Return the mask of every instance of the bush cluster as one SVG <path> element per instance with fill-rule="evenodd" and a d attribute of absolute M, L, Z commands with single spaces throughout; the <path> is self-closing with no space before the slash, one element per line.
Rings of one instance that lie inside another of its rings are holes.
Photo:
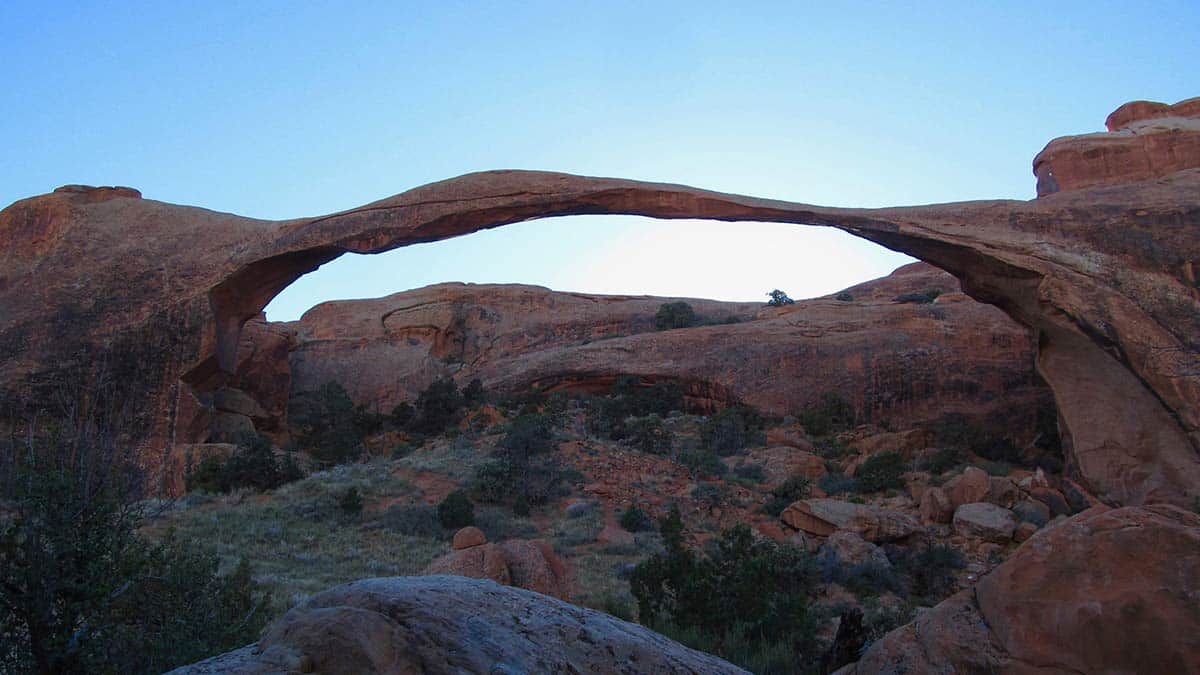
<path fill-rule="evenodd" d="M 894 298 L 893 301 L 897 303 L 922 304 L 932 304 L 943 292 L 939 289 L 929 289 L 921 292 L 903 294 Z"/>
<path fill-rule="evenodd" d="M 186 473 L 185 481 L 188 491 L 201 491 L 213 493 L 225 493 L 244 487 L 259 491 L 270 490 L 305 477 L 303 472 L 296 463 L 292 453 L 285 453 L 282 458 L 276 457 L 270 440 L 262 435 L 249 438 L 228 458 L 222 459 L 216 456 L 208 456 Z"/>
<path fill-rule="evenodd" d="M 658 310 L 655 317 L 655 327 L 659 331 L 691 327 L 697 323 L 697 317 L 691 305 L 682 301 L 663 303 Z"/>
<path fill-rule="evenodd" d="M 761 509 L 765 513 L 777 517 L 789 506 L 793 503 L 808 497 L 811 489 L 811 482 L 806 476 L 795 475 L 790 477 L 772 490 L 767 502 Z"/>
<path fill-rule="evenodd" d="M 440 523 L 445 529 L 455 530 L 472 525 L 475 521 L 474 507 L 466 492 L 461 490 L 454 490 L 437 505 L 437 515 Z"/>
<path fill-rule="evenodd" d="M 905 485 L 902 476 L 905 470 L 905 462 L 902 456 L 896 452 L 885 452 L 868 458 L 859 468 L 854 475 L 858 483 L 859 491 L 866 493 L 877 492 L 890 489 L 901 489 Z"/>
<path fill-rule="evenodd" d="M 704 447 L 721 456 L 727 456 L 735 453 L 750 445 L 760 444 L 766 440 L 763 432 L 766 422 L 757 409 L 746 405 L 737 405 L 728 407 L 709 417 L 701 427 L 700 436 Z"/>
<path fill-rule="evenodd" d="M 377 423 L 377 419 L 354 405 L 344 387 L 336 381 L 329 381 L 316 390 L 295 395 L 290 402 L 288 417 L 291 430 L 298 446 L 304 449 L 322 466 L 332 466 L 357 459 L 363 451 L 362 440 Z"/>
<path fill-rule="evenodd" d="M 856 422 L 856 416 L 850 403 L 836 393 L 828 392 L 823 394 L 818 402 L 805 409 L 799 416 L 799 420 L 809 435 L 815 437 L 819 437 L 847 430 L 853 427 Z"/>
<path fill-rule="evenodd" d="M 634 533 L 649 530 L 653 528 L 653 523 L 651 519 L 643 510 L 636 506 L 631 505 L 620 514 L 619 523 L 623 529 Z"/>
<path fill-rule="evenodd" d="M 639 563 L 630 576 L 630 589 L 638 604 L 640 622 L 662 630 L 692 646 L 744 664 L 751 654 L 774 653 L 777 667 L 787 667 L 814 660 L 816 618 L 809 605 L 819 576 L 810 555 L 797 548 L 755 538 L 748 526 L 740 525 L 722 532 L 712 553 L 698 554 L 684 545 L 682 521 L 677 507 L 659 524 L 665 550 Z"/>
<path fill-rule="evenodd" d="M 668 382 L 658 382 L 645 386 L 635 377 L 623 377 L 618 379 L 609 395 L 591 399 L 587 413 L 587 428 L 590 433 L 612 440 L 623 440 L 630 435 L 629 419 L 656 415 L 661 418 L 676 410 L 684 410 L 683 390 L 676 384 Z"/>

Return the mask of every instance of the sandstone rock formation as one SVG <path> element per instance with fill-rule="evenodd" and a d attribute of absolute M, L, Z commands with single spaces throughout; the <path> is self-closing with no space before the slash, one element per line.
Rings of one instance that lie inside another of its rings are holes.
<path fill-rule="evenodd" d="M 431 562 L 423 573 L 430 575 L 455 575 L 478 579 L 488 579 L 503 585 L 519 587 L 566 600 L 570 594 L 570 584 L 565 565 L 546 541 L 513 539 L 497 543 L 489 543 L 481 530 L 469 526 L 455 534 L 452 552 Z"/>
<path fill-rule="evenodd" d="M 511 674 L 520 673 L 746 673 L 738 667 L 688 648 L 640 626 L 538 594 L 485 581 L 448 576 L 373 578 L 335 587 L 299 604 L 271 626 L 259 643 L 171 672 L 177 675 L 216 673 L 257 674 L 291 672 L 317 672 L 329 675 L 381 675 L 475 673 Z"/>
<path fill-rule="evenodd" d="M 779 515 L 782 521 L 795 529 L 819 536 L 828 536 L 840 531 L 853 532 L 869 542 L 884 542 L 900 540 L 912 535 L 922 529 L 916 520 L 902 513 L 880 507 L 831 499 L 805 499 L 791 504 Z"/>
<path fill-rule="evenodd" d="M 895 420 L 918 424 L 954 414 L 990 421 L 996 433 L 1033 429 L 1039 408 L 1051 408 L 1050 395 L 1033 373 L 1034 346 L 1028 332 L 994 308 L 967 299 L 952 276 L 923 263 L 902 267 L 889 277 L 854 287 L 852 303 L 823 298 L 776 310 L 759 303 L 729 303 L 687 299 L 701 317 L 718 322 L 733 316 L 740 323 L 656 332 L 653 319 L 660 305 L 676 298 L 605 296 L 555 292 L 531 286 L 442 284 L 375 299 L 323 303 L 306 313 L 300 321 L 263 330 L 253 320 L 254 332 L 270 340 L 259 353 L 271 353 L 277 331 L 291 331 L 293 348 L 273 371 L 289 371 L 291 388 L 274 391 L 269 408 L 285 406 L 288 397 L 335 380 L 344 383 L 354 401 L 388 411 L 441 377 L 453 377 L 462 385 L 478 377 L 489 391 L 524 393 L 532 388 L 607 393 L 619 376 L 632 375 L 647 383 L 668 381 L 680 385 L 693 412 L 707 412 L 742 401 L 775 415 L 797 414 L 829 391 L 852 403 L 862 421 Z M 894 297 L 934 289 L 943 291 L 936 305 L 901 304 Z"/>
<path fill-rule="evenodd" d="M 1016 521 L 1012 512 L 1004 508 L 990 503 L 981 502 L 964 504 L 957 508 L 953 517 L 953 524 L 956 532 L 963 536 L 979 538 L 989 542 L 1004 544 L 1012 540 L 1012 536 L 1016 526 Z"/>
<path fill-rule="evenodd" d="M 960 592 L 874 644 L 857 664 L 842 669 L 839 673 L 881 674 L 973 672 L 1012 673 L 1098 673 L 1103 672 L 1200 673 L 1200 516 L 1166 504 L 1147 507 L 1109 510 L 1101 506 L 1033 535 L 1010 557 L 971 589 Z"/>
<path fill-rule="evenodd" d="M 33 411 L 62 398 L 63 389 L 92 393 L 112 384 L 111 399 L 126 403 L 129 434 L 143 443 L 149 464 L 158 465 L 170 444 L 198 440 L 188 434 L 217 411 L 217 392 L 236 378 L 242 329 L 276 293 L 303 274 L 346 252 L 372 253 L 545 216 L 612 213 L 657 217 L 780 222 L 835 227 L 932 263 L 958 277 L 966 294 L 998 307 L 1037 332 L 1037 367 L 1055 394 L 1072 469 L 1091 491 L 1114 503 L 1191 502 L 1200 484 L 1200 235 L 1200 157 L 1193 141 L 1194 106 L 1187 104 L 1152 124 L 1179 130 L 1145 137 L 1149 154 L 1173 159 L 1149 174 L 1105 171 L 1085 162 L 1079 173 L 1093 178 L 1031 202 L 997 201 L 880 209 L 828 208 L 705 191 L 683 186 L 525 171 L 490 171 L 430 184 L 360 208 L 321 217 L 269 222 L 141 199 L 131 190 L 74 188 L 17 202 L 0 212 L 0 305 L 0 390 L 5 408 Z M 1039 161 L 1067 175 L 1053 146 Z M 1133 127 L 1109 133 L 1121 138 Z"/>

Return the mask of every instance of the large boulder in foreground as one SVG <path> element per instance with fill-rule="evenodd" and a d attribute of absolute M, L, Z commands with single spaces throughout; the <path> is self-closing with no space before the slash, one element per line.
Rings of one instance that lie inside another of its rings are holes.
<path fill-rule="evenodd" d="M 875 643 L 859 662 L 838 672 L 846 674 L 953 673 L 1200 673 L 1200 516 L 1168 504 L 1111 510 L 1099 506 L 1033 536 L 973 588 L 960 592 Z"/>
<path fill-rule="evenodd" d="M 619 673 L 633 675 L 647 673 L 746 673 L 741 669 L 714 657 L 690 649 L 638 625 L 525 590 L 497 585 L 493 582 L 450 576 L 372 578 L 332 588 L 298 605 L 270 627 L 259 643 L 173 671 L 176 675 L 220 673 L 258 674 L 288 672 L 318 672 L 324 675 L 352 675 L 482 673 Z"/>

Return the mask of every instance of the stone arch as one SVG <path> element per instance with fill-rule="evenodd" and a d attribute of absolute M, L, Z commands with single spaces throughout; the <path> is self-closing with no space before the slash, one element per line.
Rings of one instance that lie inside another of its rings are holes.
<path fill-rule="evenodd" d="M 996 201 L 885 209 L 838 209 L 713 192 L 684 186 L 530 171 L 481 172 L 424 186 L 360 208 L 317 218 L 282 223 L 207 293 L 212 313 L 209 348 L 184 378 L 200 389 L 214 386 L 232 367 L 242 323 L 258 314 L 272 297 L 294 280 L 344 252 L 376 253 L 536 218 L 588 214 L 616 214 L 668 218 L 774 222 L 834 227 L 933 264 L 958 277 L 968 295 L 996 306 L 1038 333 L 1038 369 L 1054 392 L 1060 408 L 1063 435 L 1077 471 L 1104 499 L 1130 504 L 1161 500 L 1185 502 L 1200 484 L 1200 466 L 1197 462 L 1197 361 L 1187 342 L 1200 332 L 1178 324 L 1171 302 L 1196 302 L 1196 294 L 1162 266 L 1163 249 L 1130 250 L 1145 243 L 1120 234 L 1150 230 L 1177 234 L 1190 220 L 1182 218 L 1170 195 L 1197 182 L 1198 172 L 1186 172 L 1179 179 L 1138 188 L 1100 188 L 1060 194 L 1030 202 Z M 1147 296 L 1132 297 L 1124 287 L 1134 273 Z M 1193 245 L 1174 252 L 1182 261 L 1198 255 Z"/>

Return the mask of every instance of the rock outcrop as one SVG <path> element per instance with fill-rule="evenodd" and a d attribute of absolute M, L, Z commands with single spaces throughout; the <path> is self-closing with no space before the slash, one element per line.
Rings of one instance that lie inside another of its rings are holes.
<path fill-rule="evenodd" d="M 748 403 L 776 416 L 797 414 L 829 392 L 852 403 L 860 420 L 928 422 L 953 414 L 990 422 L 997 434 L 1024 430 L 1031 436 L 1039 410 L 1053 406 L 1049 392 L 1033 372 L 1034 346 L 1028 331 L 994 308 L 967 299 L 953 277 L 921 262 L 902 268 L 888 277 L 854 287 L 851 303 L 827 297 L 777 309 L 758 303 L 729 303 L 687 299 L 699 315 L 718 324 L 682 330 L 654 331 L 654 314 L 663 303 L 680 299 L 562 293 L 531 286 L 442 284 L 375 299 L 331 302 L 312 308 L 298 323 L 272 324 L 273 332 L 249 322 L 269 343 L 255 353 L 273 353 L 277 332 L 290 331 L 293 349 L 274 370 L 290 372 L 291 395 L 317 388 L 331 380 L 343 382 L 354 401 L 388 411 L 441 377 L 453 377 L 462 385 L 479 377 L 488 391 L 520 394 L 535 388 L 606 394 L 618 377 L 631 375 L 645 382 L 674 382 L 682 388 L 691 411 L 708 413 L 733 403 Z M 897 304 L 895 297 L 932 290 L 942 291 L 935 304 Z M 286 406 L 288 389 L 272 393 L 270 407 Z M 730 316 L 739 320 L 734 324 L 719 323 Z"/>
<path fill-rule="evenodd" d="M 1161 117 L 1155 125 L 1178 124 L 1179 133 L 1154 134 L 1154 153 L 1178 160 L 1150 175 L 1120 173 L 1030 201 L 989 201 L 884 209 L 831 208 L 712 192 L 684 186 L 526 171 L 487 171 L 428 185 L 358 208 L 321 217 L 272 222 L 140 199 L 134 191 L 78 188 L 23 200 L 0 211 L 0 307 L 0 405 L 31 413 L 72 394 L 95 405 L 108 398 L 128 406 L 126 430 L 156 470 L 171 443 L 192 442 L 199 418 L 217 411 L 216 393 L 235 379 L 244 324 L 258 315 L 270 299 L 295 279 L 346 252 L 373 253 L 540 217 L 579 214 L 633 214 L 653 217 L 764 221 L 835 227 L 931 263 L 957 276 L 969 296 L 994 305 L 1037 332 L 1037 368 L 1055 394 L 1071 469 L 1093 493 L 1113 503 L 1136 504 L 1160 501 L 1190 504 L 1200 485 L 1200 205 L 1200 161 L 1187 128 L 1196 118 Z M 1058 167 L 1053 146 L 1040 161 Z M 1193 115 L 1190 104 L 1175 112 Z"/>
<path fill-rule="evenodd" d="M 839 531 L 851 532 L 870 542 L 886 542 L 904 539 L 921 530 L 920 524 L 913 518 L 905 514 L 880 507 L 832 499 L 804 499 L 789 505 L 780 515 L 781 520 L 792 528 L 818 536 L 829 536 Z"/>
<path fill-rule="evenodd" d="M 228 673 L 245 675 L 288 672 L 317 672 L 329 675 L 376 675 L 476 673 L 510 674 L 519 673 L 746 673 L 729 663 L 688 648 L 640 626 L 529 591 L 501 586 L 493 582 L 449 576 L 373 578 L 336 587 L 303 602 L 269 627 L 259 643 L 171 672 L 177 675 Z"/>
<path fill-rule="evenodd" d="M 488 579 L 503 585 L 519 587 L 566 600 L 570 597 L 570 583 L 565 565 L 547 541 L 512 539 L 490 544 L 481 531 L 471 526 L 461 530 L 455 535 L 451 552 L 431 562 L 423 573 L 429 575 L 454 575 L 478 579 Z"/>
<path fill-rule="evenodd" d="M 1035 534 L 972 589 L 962 591 L 876 642 L 858 663 L 839 671 L 842 675 L 972 672 L 1011 673 L 1099 673 L 1103 672 L 1200 673 L 1200 516 L 1166 504 L 1147 507 L 1110 510 L 1100 506 Z"/>

